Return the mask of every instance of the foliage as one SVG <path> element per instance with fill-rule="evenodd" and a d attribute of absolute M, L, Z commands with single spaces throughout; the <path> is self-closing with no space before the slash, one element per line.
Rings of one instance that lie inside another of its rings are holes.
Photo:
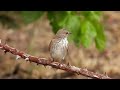
<path fill-rule="evenodd" d="M 80 46 L 80 42 L 85 48 L 86 46 L 86 48 L 90 46 L 93 41 L 95 41 L 96 46 L 100 51 L 104 50 L 105 46 L 105 37 L 103 29 L 104 30 L 102 23 L 100 22 L 102 14 L 102 12 L 98 11 L 83 11 L 79 13 L 80 12 L 66 11 L 59 12 L 55 11 L 57 12 L 48 12 L 48 17 L 51 22 L 52 28 L 53 26 L 53 31 L 56 33 L 57 30 L 64 27 L 65 28 L 66 28 L 70 31 L 72 32 L 71 39 L 72 40 L 74 41 L 77 46 Z"/>
<path fill-rule="evenodd" d="M 100 11 L 48 11 L 47 14 L 48 18 L 53 29 L 54 34 L 55 33 L 61 28 L 65 28 L 69 30 L 72 34 L 70 37 L 70 40 L 74 41 L 76 45 L 76 46 L 80 46 L 81 43 L 84 47 L 88 48 L 86 47 L 88 47 L 92 44 L 93 40 L 95 43 L 97 48 L 101 51 L 103 51 L 105 47 L 105 42 L 106 42 L 105 38 L 104 29 L 102 23 L 100 22 L 102 14 L 102 12 Z M 28 24 L 40 18 L 45 12 L 41 11 L 19 11 L 19 13 L 22 19 L 25 24 Z"/>
<path fill-rule="evenodd" d="M 40 18 L 41 15 L 42 17 L 43 12 L 41 11 L 21 11 L 20 14 L 22 16 L 24 23 L 28 24 L 29 23 L 30 23 Z"/>
<path fill-rule="evenodd" d="M 12 18 L 6 15 L 0 15 L 0 21 L 3 25 L 4 26 L 10 28 L 14 28 L 19 27 L 15 20 Z"/>

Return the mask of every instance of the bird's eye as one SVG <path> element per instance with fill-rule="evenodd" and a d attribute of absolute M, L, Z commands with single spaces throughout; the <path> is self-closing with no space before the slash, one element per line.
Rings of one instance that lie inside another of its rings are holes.
<path fill-rule="evenodd" d="M 69 34 L 69 32 L 66 32 L 66 34 Z"/>

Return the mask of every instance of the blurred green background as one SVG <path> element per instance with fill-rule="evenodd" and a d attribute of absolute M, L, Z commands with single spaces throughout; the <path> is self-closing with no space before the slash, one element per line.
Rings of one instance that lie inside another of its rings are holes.
<path fill-rule="evenodd" d="M 119 11 L 115 12 L 116 11 L 1 11 L 0 14 L 0 37 L 3 41 L 4 42 L 6 41 L 9 45 L 25 52 L 32 55 L 39 57 L 50 58 L 48 47 L 51 40 L 54 36 L 57 31 L 61 28 L 67 28 L 72 34 L 68 37 L 69 43 L 69 54 L 70 58 L 66 57 L 66 60 L 70 62 L 70 64 L 79 67 L 83 68 L 86 67 L 87 69 L 95 72 L 104 73 L 106 72 L 108 75 L 114 78 L 120 78 L 120 74 L 119 67 L 120 67 L 119 60 L 119 51 L 120 53 L 119 46 L 119 33 L 120 35 L 119 29 L 119 25 L 120 21 L 119 18 L 120 14 Z M 45 79 L 43 78 L 52 79 L 59 79 L 63 78 L 68 79 L 77 78 L 81 79 L 88 78 L 80 75 L 76 75 L 60 70 L 56 71 L 49 67 L 45 67 L 41 65 L 37 65 L 33 63 L 26 62 L 25 60 L 21 59 L 16 61 L 15 56 L 9 53 L 5 55 L 1 49 L 0 51 L 0 78 L 5 78 L 9 79 L 13 78 L 20 79 L 27 79 L 31 78 L 38 79 Z"/>

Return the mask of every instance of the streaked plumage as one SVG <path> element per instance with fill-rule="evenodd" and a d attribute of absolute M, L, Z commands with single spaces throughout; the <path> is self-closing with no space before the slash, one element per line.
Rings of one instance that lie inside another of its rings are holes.
<path fill-rule="evenodd" d="M 59 61 L 64 60 L 67 54 L 68 48 L 68 42 L 67 37 L 69 33 L 68 31 L 64 29 L 60 29 L 56 34 L 55 36 L 51 41 L 49 47 L 50 54 L 54 61 Z"/>

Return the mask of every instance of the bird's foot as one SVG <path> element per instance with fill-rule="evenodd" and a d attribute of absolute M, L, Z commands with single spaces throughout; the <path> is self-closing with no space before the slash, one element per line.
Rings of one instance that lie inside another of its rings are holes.
<path fill-rule="evenodd" d="M 67 62 L 67 65 L 70 66 L 70 64 L 71 63 Z"/>

